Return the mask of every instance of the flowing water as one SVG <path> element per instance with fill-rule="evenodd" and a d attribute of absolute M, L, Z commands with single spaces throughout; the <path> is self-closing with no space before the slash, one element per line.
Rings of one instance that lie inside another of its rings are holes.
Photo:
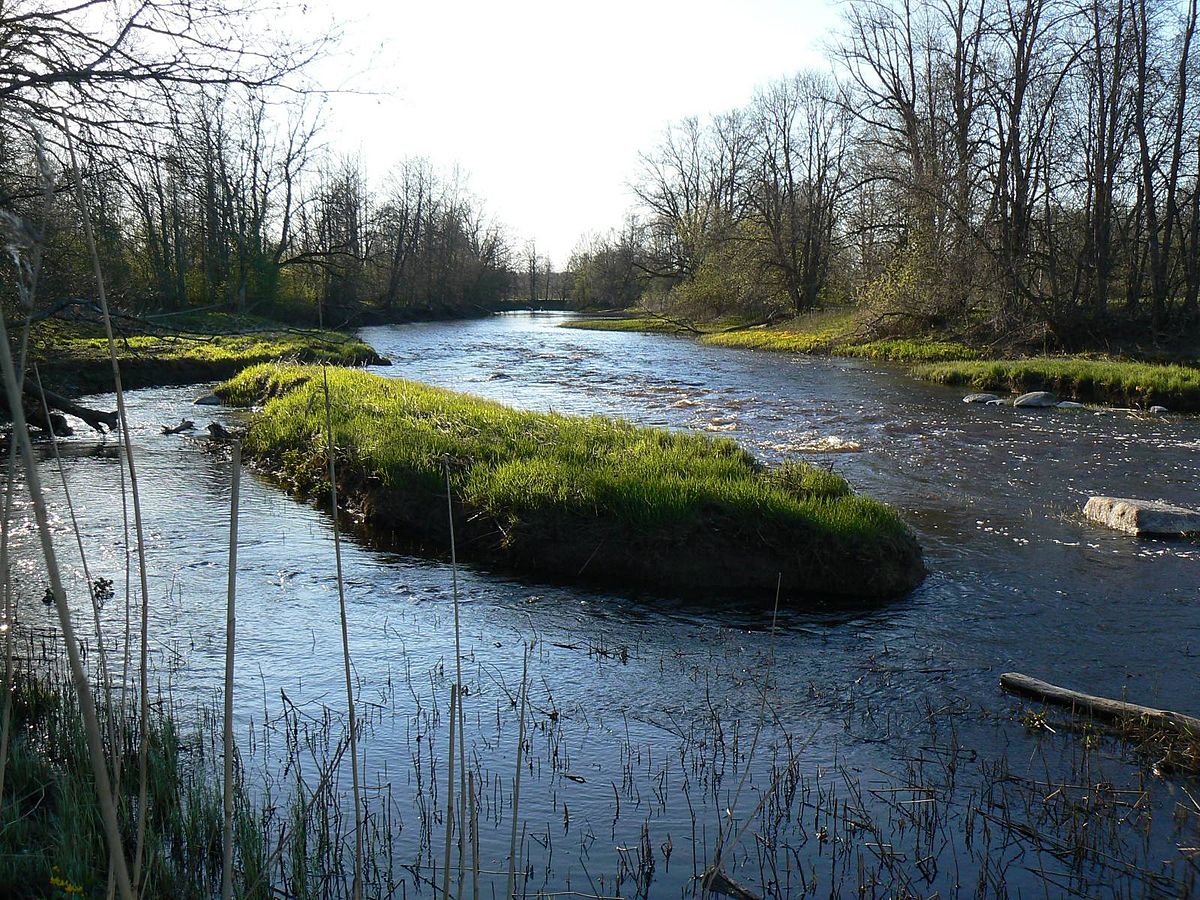
<path fill-rule="evenodd" d="M 554 315 L 511 314 L 472 321 L 368 328 L 362 335 L 394 363 L 378 373 L 424 381 L 533 409 L 618 415 L 642 424 L 715 432 L 739 440 L 768 462 L 798 456 L 833 468 L 859 489 L 898 507 L 919 536 L 931 576 L 911 596 L 886 604 L 781 611 L 774 634 L 769 609 L 717 604 L 699 610 L 665 597 L 630 598 L 459 569 L 468 763 L 478 786 L 483 894 L 504 893 L 523 648 L 531 641 L 526 764 L 520 811 L 521 891 L 577 891 L 594 896 L 692 896 L 724 833 L 723 866 L 737 881 L 773 895 L 899 894 L 1180 894 L 1195 884 L 1196 786 L 1105 736 L 1069 734 L 1019 717 L 1020 703 L 999 691 L 999 674 L 1014 669 L 1086 691 L 1200 714 L 1200 544 L 1137 539 L 1089 525 L 1079 511 L 1089 494 L 1110 494 L 1200 505 L 1200 418 L 1095 410 L 1028 410 L 962 404 L 960 392 L 917 382 L 878 364 L 711 348 L 681 337 L 564 330 Z M 454 666 L 452 572 L 446 563 L 419 561 L 350 542 L 344 546 L 350 641 L 360 701 L 371 711 L 364 746 L 374 803 L 394 804 L 395 896 L 437 896 L 443 824 L 435 786 L 445 779 L 446 713 Z M 203 699 L 219 688 L 223 667 L 229 461 L 195 438 L 160 435 L 158 425 L 201 413 L 235 424 L 239 413 L 190 407 L 196 388 L 132 391 L 129 402 L 147 530 L 154 656 L 178 693 Z M 306 709 L 344 709 L 331 519 L 262 481 L 244 480 L 239 559 L 238 710 L 241 729 L 277 716 L 284 701 Z M 117 596 L 102 612 L 110 636 L 124 628 L 125 545 L 116 443 L 82 435 L 64 444 L 64 464 L 92 573 L 117 581 Z M 91 619 L 56 467 L 48 459 L 41 469 L 54 503 L 60 550 L 70 561 L 79 622 Z M 40 564 L 27 552 L 16 572 L 26 621 L 49 621 Z M 17 538 L 32 540 L 28 511 L 21 509 Z"/>

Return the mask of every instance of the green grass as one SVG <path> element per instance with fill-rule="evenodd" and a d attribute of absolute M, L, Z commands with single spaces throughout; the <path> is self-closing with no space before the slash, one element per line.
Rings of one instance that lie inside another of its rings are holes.
<path fill-rule="evenodd" d="M 52 647 L 38 660 L 45 668 L 36 674 L 19 669 L 13 683 L 13 734 L 0 813 L 0 893 L 7 897 L 104 896 L 108 857 L 83 726 L 74 689 L 60 664 L 46 662 L 62 652 Z M 152 715 L 148 761 L 148 810 L 145 876 L 154 896 L 207 897 L 219 892 L 221 857 L 221 792 L 215 772 L 220 761 L 203 753 L 204 743 L 178 733 L 173 717 L 160 709 Z M 137 724 L 133 716 L 117 716 L 118 741 L 125 754 L 118 809 L 129 810 L 136 806 L 138 787 L 136 756 Z M 125 819 L 127 849 L 132 848 L 134 827 Z M 95 700 L 103 713 L 103 701 L 97 690 Z"/>
<path fill-rule="evenodd" d="M 977 359 L 982 355 L 980 351 L 957 342 L 923 339 L 886 339 L 857 344 L 844 344 L 834 348 L 833 355 L 858 357 L 884 361 L 907 363 Z"/>
<path fill-rule="evenodd" d="M 691 327 L 664 318 L 635 313 L 624 317 L 582 319 L 563 322 L 563 327 L 611 331 L 668 333 L 697 335 L 702 343 L 714 346 L 793 353 L 856 357 L 885 361 L 908 363 L 979 358 L 980 352 L 961 343 L 925 338 L 889 339 L 866 341 L 859 334 L 858 324 L 852 311 L 831 310 L 813 313 L 777 324 L 746 327 L 734 320 L 690 323 Z"/>
<path fill-rule="evenodd" d="M 1034 390 L 1050 390 L 1062 396 L 1080 400 L 1132 406 L 1162 405 L 1179 412 L 1200 411 L 1200 368 L 1176 364 L 1163 364 L 1071 357 L 1036 357 L 1023 359 L 995 361 L 965 361 L 922 365 L 914 368 L 914 374 L 924 379 L 946 384 L 968 386 L 977 390 L 1025 391 Z"/>
<path fill-rule="evenodd" d="M 919 550 L 906 526 L 887 506 L 852 493 L 842 478 L 799 462 L 770 471 L 732 441 L 634 426 L 621 420 L 519 411 L 471 396 L 358 371 L 330 369 L 328 373 L 340 475 L 367 518 L 394 530 L 422 531 L 422 540 L 438 538 L 430 519 L 444 503 L 443 460 L 451 460 L 453 493 L 479 534 L 465 543 L 486 545 L 476 556 L 526 569 L 572 572 L 598 552 L 606 569 L 648 576 L 655 586 L 689 592 L 712 576 L 712 566 L 736 565 L 726 581 L 773 587 L 777 571 L 789 573 L 792 591 L 866 596 L 899 593 L 919 581 Z M 327 489 L 321 369 L 267 364 L 247 370 L 217 390 L 228 403 L 247 404 L 267 400 L 244 439 L 245 450 L 302 493 L 319 496 Z M 762 563 L 764 570 L 748 572 L 734 562 L 739 558 Z M 661 584 L 655 570 L 681 581 Z M 868 559 L 877 570 L 863 571 Z"/>
<path fill-rule="evenodd" d="M 333 331 L 314 329 L 289 329 L 269 320 L 209 312 L 162 319 L 162 333 L 117 335 L 116 346 L 126 387 L 207 381 L 228 377 L 246 366 L 273 361 L 326 362 L 337 365 L 362 365 L 382 362 L 373 348 L 355 337 Z M 84 388 L 104 388 L 111 379 L 107 340 L 100 325 L 47 319 L 36 324 L 31 331 L 30 352 L 49 381 Z"/>
<path fill-rule="evenodd" d="M 629 317 L 611 317 L 576 319 L 561 323 L 561 327 L 587 330 L 656 333 L 681 334 L 693 333 L 689 329 L 664 319 L 644 316 L 633 316 Z"/>

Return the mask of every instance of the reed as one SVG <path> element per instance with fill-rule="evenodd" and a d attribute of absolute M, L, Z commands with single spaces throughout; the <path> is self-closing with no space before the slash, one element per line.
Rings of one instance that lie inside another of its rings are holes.
<path fill-rule="evenodd" d="M 352 679 L 352 673 L 339 526 L 335 517 L 333 528 L 334 545 L 347 710 L 348 714 L 352 781 L 355 818 L 354 843 L 355 847 L 353 888 L 352 893 L 354 900 L 360 900 L 362 889 L 363 839 L 362 805 L 359 775 L 356 707 Z M 337 482 L 331 407 L 327 370 L 322 366 L 325 421 L 326 450 L 328 461 L 331 508 L 338 509 Z"/>
<path fill-rule="evenodd" d="M 224 689 L 223 755 L 224 759 L 223 797 L 222 900 L 233 900 L 234 821 L 234 756 L 235 750 L 233 725 L 234 703 L 234 677 L 236 646 L 236 592 L 241 455 L 239 442 L 235 441 L 231 448 L 231 497 L 226 616 Z"/>

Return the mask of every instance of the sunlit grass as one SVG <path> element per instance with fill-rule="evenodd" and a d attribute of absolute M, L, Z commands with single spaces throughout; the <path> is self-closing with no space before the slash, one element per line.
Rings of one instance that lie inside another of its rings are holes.
<path fill-rule="evenodd" d="M 630 317 L 609 317 L 574 319 L 560 323 L 562 327 L 586 330 L 630 332 L 681 334 L 693 333 L 688 329 L 666 319 L 643 316 L 634 316 Z"/>
<path fill-rule="evenodd" d="M 415 496 L 444 499 L 443 464 L 449 459 L 454 491 L 470 516 L 484 515 L 504 529 L 544 529 L 569 542 L 574 527 L 609 533 L 614 541 L 690 535 L 699 530 L 728 542 L 731 555 L 769 533 L 769 543 L 783 547 L 817 547 L 833 556 L 850 552 L 884 553 L 883 546 L 915 548 L 909 531 L 892 510 L 877 501 L 854 495 L 842 477 L 797 461 L 771 471 L 731 440 L 635 426 L 622 420 L 519 411 L 476 397 L 358 371 L 329 369 L 332 427 L 341 466 L 356 479 Z M 306 493 L 318 493 L 325 484 L 323 384 L 320 368 L 267 365 L 247 370 L 217 390 L 228 403 L 251 404 L 270 398 L 256 417 L 243 443 L 248 453 L 269 460 L 268 467 Z"/>
<path fill-rule="evenodd" d="M 382 361 L 371 346 L 356 338 L 339 332 L 317 329 L 288 329 L 268 320 L 214 313 L 165 318 L 161 334 L 134 334 L 116 337 L 116 352 L 131 385 L 206 381 L 229 376 L 244 367 L 272 361 L 326 362 L 337 365 L 364 365 Z M 51 378 L 86 383 L 107 377 L 110 365 L 107 340 L 98 324 L 47 319 L 31 328 L 31 356 Z"/>
<path fill-rule="evenodd" d="M 1051 390 L 1062 396 L 1085 400 L 1141 406 L 1160 404 L 1177 411 L 1200 411 L 1200 369 L 1192 366 L 1070 357 L 1036 357 L 1023 359 L 994 361 L 965 361 L 917 366 L 914 372 L 918 377 L 942 383 L 967 386 L 979 390 Z"/>

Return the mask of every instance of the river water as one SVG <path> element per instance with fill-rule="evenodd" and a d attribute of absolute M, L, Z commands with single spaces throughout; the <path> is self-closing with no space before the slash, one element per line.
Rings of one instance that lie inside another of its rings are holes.
<path fill-rule="evenodd" d="M 480 829 L 484 895 L 502 895 L 507 858 L 522 650 L 530 642 L 526 765 L 520 812 L 523 892 L 576 890 L 594 896 L 692 896 L 724 833 L 723 869 L 756 891 L 780 896 L 878 894 L 1180 895 L 1195 886 L 1196 785 L 1108 736 L 1068 734 L 1065 714 L 1032 721 L 997 685 L 1000 672 L 1016 670 L 1093 693 L 1200 713 L 1200 544 L 1136 539 L 1087 524 L 1080 509 L 1091 493 L 1200 504 L 1200 418 L 1098 410 L 1023 410 L 962 404 L 961 392 L 918 382 L 879 364 L 706 347 L 684 337 L 563 330 L 556 315 L 508 314 L 481 320 L 368 328 L 362 335 L 394 364 L 377 370 L 540 410 L 617 415 L 642 424 L 723 433 L 770 462 L 798 456 L 833 468 L 858 488 L 897 507 L 919 536 L 931 575 L 912 595 L 890 603 L 782 611 L 773 633 L 770 611 L 722 603 L 698 610 L 667 597 L 626 597 L 460 569 L 462 667 L 467 688 L 467 757 L 485 803 Z M 351 652 L 360 701 L 373 710 L 364 746 L 376 803 L 390 802 L 396 821 L 394 895 L 432 896 L 442 838 L 428 779 L 444 778 L 445 718 L 454 659 L 452 573 L 448 564 L 416 560 L 349 541 L 344 547 Z M 229 461 L 195 438 L 160 435 L 158 425 L 201 413 L 235 425 L 240 413 L 190 407 L 196 388 L 132 391 L 129 401 L 148 534 L 153 652 L 176 694 L 203 699 L 218 689 L 223 667 Z M 299 708 L 345 707 L 330 517 L 254 477 L 243 480 L 239 561 L 238 712 L 243 729 L 279 715 L 281 688 Z M 125 553 L 116 444 L 82 434 L 64 444 L 64 466 L 92 572 L 117 581 L 117 597 L 102 612 L 109 635 L 122 629 Z M 42 466 L 77 599 L 85 583 L 53 461 Z M 48 621 L 40 566 L 26 553 L 16 570 L 26 621 Z M 28 510 L 21 507 L 16 539 L 32 540 Z"/>

